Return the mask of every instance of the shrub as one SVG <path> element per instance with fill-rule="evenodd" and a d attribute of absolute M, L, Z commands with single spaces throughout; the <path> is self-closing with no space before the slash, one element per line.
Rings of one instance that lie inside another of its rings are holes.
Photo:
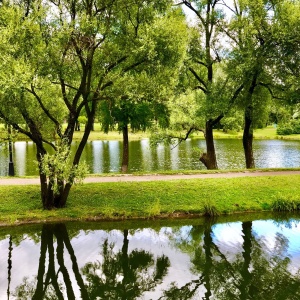
<path fill-rule="evenodd" d="M 300 134 L 300 120 L 296 119 L 298 120 L 293 120 L 291 123 L 293 129 L 293 133 L 296 134 Z"/>
<path fill-rule="evenodd" d="M 288 196 L 279 195 L 277 199 L 276 199 L 272 202 L 271 207 L 273 211 L 290 211 L 288 212 L 300 210 L 300 200 L 298 199 L 294 199 L 290 196 L 286 197 Z"/>
<path fill-rule="evenodd" d="M 288 124 L 284 124 L 280 125 L 277 129 L 277 134 L 280 135 L 287 135 L 296 134 L 300 134 L 300 120 L 297 119 L 293 120 L 289 123 Z"/>
<path fill-rule="evenodd" d="M 293 134 L 293 129 L 290 124 L 285 124 L 287 125 L 282 125 L 277 128 L 277 134 L 280 135 L 289 135 Z"/>

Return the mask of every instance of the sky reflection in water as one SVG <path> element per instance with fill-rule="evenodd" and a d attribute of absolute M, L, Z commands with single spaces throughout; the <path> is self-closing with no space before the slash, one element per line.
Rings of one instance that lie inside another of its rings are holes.
<path fill-rule="evenodd" d="M 150 299 L 197 299 L 201 297 L 213 299 L 266 299 L 270 294 L 269 299 L 299 299 L 300 293 L 299 279 L 300 253 L 300 229 L 299 220 L 294 219 L 279 223 L 272 220 L 264 220 L 210 224 L 210 222 L 195 222 L 181 226 L 166 226 L 158 228 L 122 229 L 107 230 L 99 229 L 80 230 L 80 225 L 50 224 L 41 225 L 33 231 L 24 226 L 24 232 L 14 233 L 7 229 L 1 231 L 0 250 L 0 299 L 13 299 L 42 299 L 47 296 L 81 299 Z M 8 267 L 11 261 L 12 267 Z"/>

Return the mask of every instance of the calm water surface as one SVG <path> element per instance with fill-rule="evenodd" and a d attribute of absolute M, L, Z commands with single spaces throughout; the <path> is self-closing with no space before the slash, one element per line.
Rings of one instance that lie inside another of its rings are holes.
<path fill-rule="evenodd" d="M 50 224 L 0 229 L 0 299 L 156 299 L 270 299 L 275 300 L 300 299 L 300 218 L 296 217 L 289 219 L 261 219 L 251 220 L 247 216 L 247 220 L 211 222 L 207 220 L 183 220 L 170 223 L 153 221 L 146 224 L 136 223 L 114 223 L 109 225 L 93 223 Z"/>
<path fill-rule="evenodd" d="M 205 149 L 205 144 L 203 140 L 197 139 L 190 139 L 175 148 L 161 145 L 153 149 L 149 145 L 149 141 L 145 139 L 140 141 L 130 141 L 130 155 L 129 172 L 140 171 L 189 170 L 195 170 L 204 169 L 203 164 L 199 162 L 199 149 Z M 277 168 L 300 167 L 300 141 L 274 140 L 254 140 L 254 150 L 256 165 L 259 168 Z M 82 159 L 86 161 L 90 167 L 90 173 L 102 173 L 119 172 L 121 163 L 122 145 L 122 141 L 95 141 L 87 143 Z M 237 169 L 245 167 L 243 149 L 241 140 L 226 140 L 215 140 L 218 163 L 220 169 Z M 16 142 L 14 145 L 14 162 L 16 175 L 22 176 L 27 175 L 37 175 L 37 170 L 35 160 L 35 145 L 31 142 Z M 7 147 L 0 146 L 0 176 L 5 176 L 8 172 L 8 152 Z"/>

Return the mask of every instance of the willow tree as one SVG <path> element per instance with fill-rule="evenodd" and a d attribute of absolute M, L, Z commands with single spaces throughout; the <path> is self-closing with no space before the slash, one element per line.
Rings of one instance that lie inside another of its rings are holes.
<path fill-rule="evenodd" d="M 119 0 L 87 1 L 37 1 L 31 3 L 30 9 L 25 11 L 16 1 L 5 2 L 0 6 L 1 23 L 0 32 L 3 39 L 1 46 L 2 61 L 0 73 L 1 78 L 0 117 L 15 129 L 29 137 L 35 144 L 40 180 L 43 207 L 48 209 L 65 206 L 71 188 L 77 177 L 82 175 L 79 166 L 80 158 L 93 124 L 98 105 L 110 96 L 112 87 L 126 74 L 144 64 L 156 54 L 154 37 L 147 34 L 155 20 L 162 16 L 169 3 L 165 1 L 145 1 L 140 0 L 130 1 Z M 70 157 L 70 149 L 77 120 L 82 110 L 86 111 L 87 121 L 82 138 L 74 154 Z M 57 140 L 53 143 L 53 136 L 49 137 L 49 126 L 55 130 Z M 62 119 L 66 120 L 66 125 L 62 127 Z M 49 155 L 48 144 L 53 154 Z"/>

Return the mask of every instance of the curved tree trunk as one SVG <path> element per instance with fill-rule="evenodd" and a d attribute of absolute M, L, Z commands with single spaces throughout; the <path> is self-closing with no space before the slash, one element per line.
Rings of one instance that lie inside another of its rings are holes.
<path fill-rule="evenodd" d="M 128 129 L 128 125 L 126 125 L 122 128 L 123 138 L 123 150 L 122 161 L 121 172 L 123 173 L 127 173 L 128 169 L 129 157 L 129 146 Z"/>
<path fill-rule="evenodd" d="M 206 148 L 207 152 L 202 154 L 200 158 L 200 161 L 204 164 L 206 168 L 210 170 L 213 169 L 218 169 L 216 156 L 214 143 L 213 132 L 213 128 L 214 122 L 211 120 L 210 120 L 206 122 L 205 136 L 206 146 Z"/>

